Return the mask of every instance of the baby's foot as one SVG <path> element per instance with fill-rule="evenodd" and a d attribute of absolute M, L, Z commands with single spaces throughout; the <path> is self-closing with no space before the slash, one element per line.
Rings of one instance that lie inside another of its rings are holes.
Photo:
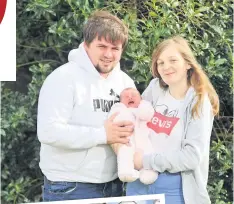
<path fill-rule="evenodd" d="M 144 169 L 140 170 L 140 181 L 145 184 L 148 185 L 148 184 L 152 184 L 158 177 L 158 172 L 156 172 L 152 170 L 149 170 Z"/>
<path fill-rule="evenodd" d="M 129 171 L 128 173 L 126 172 L 122 173 L 124 172 L 121 173 L 120 171 L 118 174 L 119 179 L 124 182 L 132 182 L 138 179 L 139 177 L 139 171 L 135 170 L 134 170 L 130 173 Z"/>

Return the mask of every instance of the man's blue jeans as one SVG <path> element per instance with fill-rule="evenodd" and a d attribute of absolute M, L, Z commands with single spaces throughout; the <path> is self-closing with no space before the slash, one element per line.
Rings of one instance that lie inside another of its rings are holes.
<path fill-rule="evenodd" d="M 119 179 L 115 179 L 115 180 L 110 182 L 98 184 L 92 183 L 69 182 L 56 182 L 50 181 L 45 177 L 44 176 L 43 197 L 43 201 L 54 201 L 84 199 L 96 198 L 113 197 L 123 196 L 123 184 Z"/>

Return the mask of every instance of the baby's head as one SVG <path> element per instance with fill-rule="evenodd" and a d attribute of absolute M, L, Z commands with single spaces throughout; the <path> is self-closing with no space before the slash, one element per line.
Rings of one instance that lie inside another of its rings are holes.
<path fill-rule="evenodd" d="M 123 90 L 120 95 L 120 102 L 124 104 L 129 108 L 129 107 L 136 108 L 139 106 L 141 100 L 141 96 L 138 90 L 134 88 L 127 88 Z"/>

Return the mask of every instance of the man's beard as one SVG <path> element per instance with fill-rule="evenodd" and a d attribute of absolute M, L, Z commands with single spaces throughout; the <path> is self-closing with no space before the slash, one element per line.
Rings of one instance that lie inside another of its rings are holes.
<path fill-rule="evenodd" d="M 97 71 L 101 74 L 107 74 L 111 72 L 114 68 L 114 66 L 109 69 L 106 70 L 100 67 L 98 63 L 95 67 Z"/>

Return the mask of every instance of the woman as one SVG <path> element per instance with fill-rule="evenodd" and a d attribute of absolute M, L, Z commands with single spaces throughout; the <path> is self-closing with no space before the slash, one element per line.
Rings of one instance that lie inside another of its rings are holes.
<path fill-rule="evenodd" d="M 155 152 L 155 154 L 145 155 L 139 150 L 135 155 L 134 161 L 136 169 L 151 169 L 160 172 L 157 180 L 152 185 L 144 185 L 139 180 L 127 184 L 126 192 L 127 196 L 133 195 L 154 194 L 165 194 L 166 204 L 206 204 L 211 203 L 206 188 L 208 177 L 209 153 L 210 139 L 214 116 L 219 112 L 219 100 L 217 94 L 205 73 L 202 70 L 195 58 L 186 40 L 181 37 L 177 36 L 161 42 L 154 51 L 152 57 L 152 73 L 155 78 L 150 83 L 143 94 L 143 99 L 150 101 L 155 108 L 155 114 L 152 120 L 148 125 L 151 130 L 151 139 Z"/>

